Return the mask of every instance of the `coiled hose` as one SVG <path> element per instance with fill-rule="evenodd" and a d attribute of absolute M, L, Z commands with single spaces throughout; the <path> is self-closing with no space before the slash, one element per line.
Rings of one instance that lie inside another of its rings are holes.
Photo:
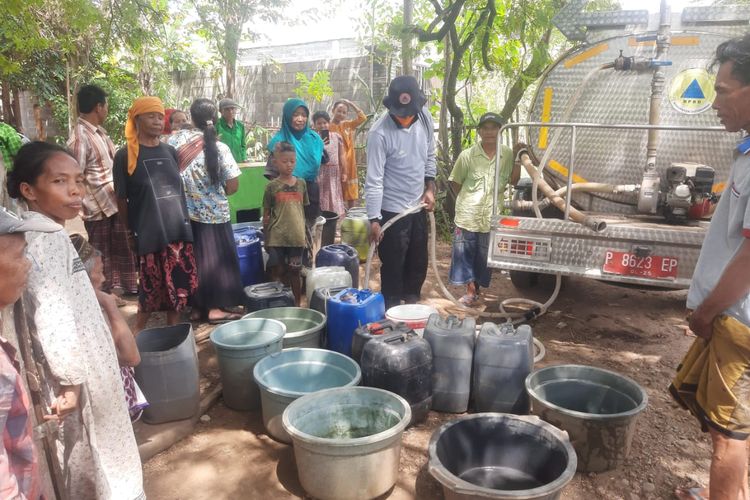
<path fill-rule="evenodd" d="M 495 319 L 504 319 L 511 322 L 515 325 L 538 317 L 544 314 L 556 299 L 559 293 L 561 284 L 561 277 L 557 273 L 555 288 L 549 299 L 543 303 L 523 298 L 514 298 L 506 299 L 500 302 L 500 311 L 492 313 L 475 310 L 461 303 L 452 295 L 443 282 L 437 267 L 436 246 L 436 225 L 433 211 L 428 213 L 430 231 L 428 247 L 431 267 L 443 295 L 461 309 L 479 316 Z M 421 204 L 402 212 L 385 223 L 381 228 L 381 235 L 396 222 L 407 215 L 421 211 L 427 205 Z M 371 263 L 377 244 L 376 242 L 371 242 L 366 259 L 364 284 L 366 288 L 369 283 Z M 545 357 L 546 351 L 544 345 L 534 336 L 533 341 L 537 351 L 534 359 L 535 363 L 540 361 Z M 507 312 L 505 308 L 513 305 L 524 305 L 529 307 L 526 311 L 514 313 Z"/>

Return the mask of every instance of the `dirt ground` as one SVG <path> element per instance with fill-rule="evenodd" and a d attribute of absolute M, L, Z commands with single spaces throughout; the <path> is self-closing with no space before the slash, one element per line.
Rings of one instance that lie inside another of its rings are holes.
<path fill-rule="evenodd" d="M 595 498 L 628 500 L 671 498 L 675 486 L 707 483 L 710 447 L 707 436 L 700 433 L 697 422 L 673 403 L 666 390 L 676 367 L 694 337 L 687 332 L 684 317 L 685 291 L 645 291 L 580 279 L 569 279 L 549 313 L 533 322 L 534 335 L 544 343 L 548 354 L 538 367 L 564 363 L 580 363 L 610 369 L 633 378 L 647 390 L 649 399 L 648 408 L 639 418 L 629 458 L 620 469 L 605 473 L 578 474 L 562 493 L 563 499 L 580 500 Z M 298 480 L 291 446 L 276 442 L 264 433 L 260 412 L 238 412 L 227 409 L 220 401 L 209 411 L 210 422 L 200 422 L 193 434 L 144 464 L 145 488 L 149 499 L 181 499 L 306 498 Z M 442 423 L 453 419 L 455 415 L 432 412 L 426 422 L 409 429 L 404 433 L 398 482 L 387 499 L 439 499 L 443 497 L 440 485 L 427 472 L 427 445 L 432 434 Z M 487 307 L 492 308 L 502 299 L 519 296 L 506 273 L 495 272 L 491 287 L 483 297 Z M 199 346 L 203 391 L 218 382 L 216 358 L 209 343 L 203 341 Z M 423 292 L 423 301 L 445 312 L 450 311 L 449 302 L 442 297 L 430 271 Z M 449 246 L 441 243 L 438 250 L 441 276 L 448 276 Z M 208 328 L 202 325 L 197 328 L 198 336 Z M 533 297 L 526 297 L 546 300 L 546 293 Z M 460 297 L 460 289 L 453 288 L 455 294 Z"/>

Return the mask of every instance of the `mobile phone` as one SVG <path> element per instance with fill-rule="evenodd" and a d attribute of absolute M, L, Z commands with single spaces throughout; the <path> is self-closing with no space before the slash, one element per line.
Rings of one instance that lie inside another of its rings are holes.
<path fill-rule="evenodd" d="M 329 140 L 330 135 L 329 134 L 329 130 L 325 129 L 326 130 L 320 130 L 319 133 L 324 142 L 327 143 Z"/>

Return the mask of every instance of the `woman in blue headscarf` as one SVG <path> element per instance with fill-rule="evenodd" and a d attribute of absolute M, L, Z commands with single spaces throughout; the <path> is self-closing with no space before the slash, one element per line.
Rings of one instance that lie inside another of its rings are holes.
<path fill-rule="evenodd" d="M 319 191 L 316 179 L 321 165 L 324 161 L 324 143 L 320 136 L 308 127 L 309 109 L 302 99 L 290 98 L 284 105 L 281 127 L 268 144 L 268 149 L 272 155 L 275 145 L 281 141 L 288 142 L 294 146 L 296 151 L 296 165 L 293 172 L 294 176 L 305 180 L 310 204 L 305 209 L 305 213 L 308 223 L 312 223 L 320 213 L 319 198 Z M 279 175 L 272 166 L 270 160 L 266 169 L 266 177 L 274 178 Z"/>

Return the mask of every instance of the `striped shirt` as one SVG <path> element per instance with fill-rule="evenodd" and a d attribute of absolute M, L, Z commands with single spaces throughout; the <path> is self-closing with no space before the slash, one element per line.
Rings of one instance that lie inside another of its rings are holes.
<path fill-rule="evenodd" d="M 15 350 L 9 342 L 0 336 L 0 429 L 2 429 L 2 446 L 0 446 L 0 499 L 22 499 L 35 500 L 40 497 L 37 460 L 32 439 L 30 404 L 28 397 L 21 381 L 20 366 L 16 358 Z"/>
<path fill-rule="evenodd" d="M 67 144 L 69 149 L 83 170 L 86 183 L 86 192 L 83 198 L 81 216 L 84 221 L 96 221 L 112 216 L 118 212 L 112 172 L 115 147 L 105 130 L 101 126 L 97 126 L 79 117 Z"/>

